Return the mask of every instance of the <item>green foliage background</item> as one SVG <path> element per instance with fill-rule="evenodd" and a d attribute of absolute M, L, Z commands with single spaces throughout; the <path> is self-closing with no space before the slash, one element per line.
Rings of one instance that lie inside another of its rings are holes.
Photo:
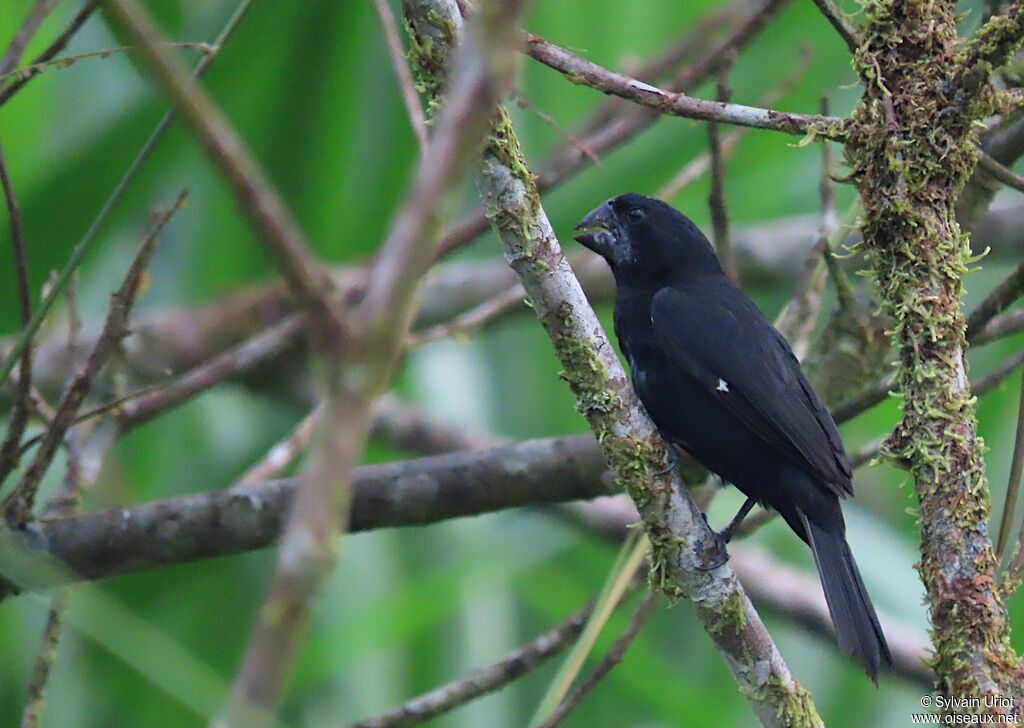
<path fill-rule="evenodd" d="M 616 547 L 540 512 L 517 511 L 416 529 L 388 530 L 345 538 L 341 563 L 322 596 L 281 716 L 286 726 L 335 726 L 376 713 L 498 657 L 569 614 L 600 588 Z M 257 2 L 212 68 L 205 83 L 268 171 L 324 259 L 337 264 L 364 260 L 377 249 L 414 167 L 416 149 L 371 3 L 315 0 L 303 3 Z M 76 589 L 43 720 L 45 726 L 202 726 L 237 666 L 273 559 L 269 551 L 131 575 Z M 24 215 L 34 291 L 60 267 L 167 105 L 143 71 L 123 53 L 44 73 L 0 111 L 0 134 Z M 271 264 L 222 183 L 186 130 L 177 125 L 148 163 L 82 268 L 80 291 L 84 318 L 96 323 L 144 228 L 146 209 L 189 187 L 189 204 L 165 231 L 140 312 L 197 305 L 273 274 Z M 519 317 L 467 340 L 434 344 L 411 355 L 397 385 L 402 396 L 435 414 L 517 439 L 584 431 L 544 334 L 531 318 Z M 89 509 L 225 487 L 303 416 L 296 405 L 232 385 L 219 389 L 133 433 L 115 449 Z M 566 725 L 629 726 L 754 725 L 755 721 L 686 603 L 658 612 L 625 659 Z M 715 2 L 549 0 L 533 4 L 525 28 L 611 68 L 625 68 L 653 54 L 716 6 Z M 878 609 L 924 629 L 923 591 L 913 569 L 917 543 L 911 490 L 900 473 L 882 465 L 857 473 L 858 503 L 847 505 L 850 540 Z M 816 57 L 805 78 L 777 107 L 814 112 L 824 91 L 838 114 L 851 110 L 859 95 L 845 48 L 810 2 L 794 2 L 742 53 L 730 78 L 738 102 L 751 103 L 799 64 L 801 44 L 811 44 Z M 918 709 L 922 688 L 886 677 L 878 690 L 832 644 L 765 610 L 764 616 L 795 676 L 811 690 L 828 725 L 904 725 Z M 564 238 L 580 216 L 604 198 L 627 190 L 651 194 L 707 145 L 703 125 L 669 118 L 544 199 L 548 214 Z M 733 223 L 745 225 L 818 210 L 819 149 L 778 133 L 747 134 L 729 165 L 727 191 Z M 47 603 L 37 594 L 0 603 L 0 725 L 16 725 Z M 554 662 L 512 686 L 430 724 L 447 728 L 525 726 L 555 668 Z M 539 107 L 569 130 L 604 98 L 526 60 L 519 87 Z M 996 504 L 1005 488 L 1019 386 L 1012 381 L 980 400 L 979 412 Z M 160 0 L 148 6 L 175 40 L 211 41 L 233 7 L 222 0 Z M 899 414 L 892 400 L 842 428 L 850 451 L 887 431 Z M 528 110 L 513 110 L 528 159 L 538 163 L 560 135 Z M 781 559 L 814 569 L 806 550 L 777 522 L 755 536 Z M 0 333 L 18 326 L 10 256 L 0 252 Z M 118 46 L 98 16 L 71 42 L 70 54 Z M 709 230 L 705 179 L 670 200 Z M 971 353 L 972 372 L 982 372 L 1022 344 L 1016 337 Z M 37 54 L 78 8 L 65 1 L 45 24 L 25 57 Z M 15 0 L 0 4 L 0 41 L 11 37 L 32 3 Z M 1013 264 L 1004 257 L 967 281 L 973 300 Z M 751 292 L 772 316 L 790 294 L 790 281 Z M 740 500 L 731 490 L 716 501 L 710 520 L 721 523 Z M 501 248 L 490 235 L 460 255 L 498 258 Z M 367 458 L 380 461 L 408 456 L 375 441 Z M 451 213 L 477 202 L 470 187 Z M 1015 624 L 1024 618 L 1019 597 L 1011 605 Z M 626 623 L 621 613 L 610 622 L 612 636 Z M 853 198 L 841 188 L 840 210 Z"/>

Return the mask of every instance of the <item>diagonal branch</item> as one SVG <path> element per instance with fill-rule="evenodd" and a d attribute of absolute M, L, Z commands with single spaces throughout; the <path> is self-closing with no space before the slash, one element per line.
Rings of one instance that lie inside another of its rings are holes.
<path fill-rule="evenodd" d="M 37 56 L 33 60 L 32 65 L 46 63 L 52 59 L 65 48 L 70 40 L 91 16 L 95 10 L 96 6 L 95 0 L 87 0 L 65 29 Z M 4 104 L 16 93 L 30 81 L 35 76 L 29 76 L 15 81 L 0 89 L 0 107 Z"/>
<path fill-rule="evenodd" d="M 592 603 L 530 642 L 515 650 L 493 664 L 476 670 L 458 679 L 419 696 L 388 712 L 352 724 L 347 728 L 397 728 L 423 722 L 463 705 L 480 696 L 499 689 L 533 669 L 562 650 L 579 635 L 593 608 Z"/>
<path fill-rule="evenodd" d="M 28 422 L 30 393 L 32 388 L 32 345 L 28 343 L 21 357 L 16 397 L 8 421 L 7 431 L 0 449 L 0 484 L 2 484 L 11 471 L 17 466 L 20 443 Z M 0 182 L 8 214 L 13 252 L 15 277 L 21 323 L 24 327 L 31 318 L 31 294 L 28 276 L 25 243 L 22 221 L 3 153 L 0 149 Z"/>
<path fill-rule="evenodd" d="M 38 487 L 68 429 L 74 424 L 76 414 L 99 371 L 116 352 L 127 330 L 128 318 L 149 261 L 157 245 L 159 234 L 176 211 L 183 205 L 186 191 L 182 190 L 170 208 L 158 219 L 135 256 L 119 287 L 112 295 L 109 309 L 102 333 L 94 345 L 83 370 L 68 386 L 35 455 L 15 488 L 2 502 L 3 514 L 8 523 L 22 527 L 29 518 Z"/>
<path fill-rule="evenodd" d="M 539 36 L 527 34 L 527 53 L 536 60 L 562 73 L 572 83 L 588 86 L 604 93 L 621 97 L 665 114 L 706 121 L 710 120 L 747 127 L 773 130 L 796 135 L 811 134 L 836 141 L 844 141 L 846 134 L 843 120 L 837 117 L 792 113 L 728 103 L 709 101 L 666 91 L 628 76 L 602 67 L 547 41 Z"/>
<path fill-rule="evenodd" d="M 856 35 L 856 31 L 843 14 L 841 10 L 836 6 L 833 0 L 813 0 L 814 3 L 840 36 L 851 53 L 856 53 L 859 47 L 860 43 Z"/>
<path fill-rule="evenodd" d="M 110 215 L 118 202 L 175 117 L 173 111 L 168 111 L 161 119 L 145 142 L 128 169 L 121 178 L 79 242 L 74 247 L 67 261 L 34 313 L 28 324 L 21 329 L 0 368 L 0 387 L 4 383 L 30 340 L 36 333 L 53 304 L 70 284 L 79 265 L 98 235 L 100 228 Z M 241 0 L 231 15 L 214 42 L 213 48 L 219 50 L 233 32 L 253 0 Z M 65 41 L 88 18 L 94 3 L 90 2 L 76 17 L 79 25 L 72 24 L 62 35 Z M 202 77 L 218 53 L 205 54 L 192 73 L 194 78 Z M 59 52 L 58 42 L 51 46 L 54 53 Z"/>
<path fill-rule="evenodd" d="M 297 299 L 305 305 L 312 307 L 328 322 L 336 318 L 335 307 L 329 299 L 332 289 L 330 277 L 311 251 L 303 233 L 278 193 L 268 180 L 226 118 L 197 84 L 189 81 L 189 75 L 178 59 L 168 51 L 164 37 L 135 0 L 104 0 L 104 11 L 125 28 L 143 53 L 165 91 L 171 97 L 184 120 L 191 126 L 199 142 L 230 183 L 239 202 L 276 259 L 282 274 Z"/>
<path fill-rule="evenodd" d="M 504 109 L 498 107 L 492 131 L 485 144 L 483 166 L 477 180 L 492 223 L 504 243 L 506 257 L 516 271 L 534 309 L 551 338 L 577 402 L 626 489 L 636 501 L 652 545 L 653 579 L 671 598 L 692 598 L 702 623 L 730 667 L 744 695 L 763 724 L 771 726 L 796 723 L 821 724 L 809 694 L 796 683 L 732 572 L 726 565 L 712 571 L 704 571 L 693 545 L 711 543 L 712 534 L 678 476 L 666 467 L 667 449 L 636 399 L 626 375 L 560 249 Z M 444 22 L 446 8 L 439 3 L 434 12 Z M 540 40 L 530 37 L 531 49 Z"/>
<path fill-rule="evenodd" d="M 0 59 L 0 76 L 6 74 L 17 66 L 25 49 L 40 26 L 57 4 L 57 0 L 36 0 L 26 18 L 10 42 L 4 54 Z"/>

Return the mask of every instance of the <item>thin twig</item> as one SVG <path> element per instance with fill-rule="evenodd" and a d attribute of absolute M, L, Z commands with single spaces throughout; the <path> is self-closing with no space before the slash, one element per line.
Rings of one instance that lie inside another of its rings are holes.
<path fill-rule="evenodd" d="M 996 549 L 996 562 L 1002 562 L 1015 513 L 1022 472 L 1024 468 L 1024 370 L 1022 370 L 1021 389 L 1019 400 L 1017 425 L 1010 471 L 997 540 Z"/>
<path fill-rule="evenodd" d="M 704 152 L 694 158 L 658 190 L 654 197 L 667 200 L 675 195 L 706 172 L 710 168 L 711 160 L 709 152 Z M 791 91 L 806 74 L 814 57 L 812 46 L 806 45 L 801 48 L 802 59 L 777 87 L 758 97 L 756 104 L 765 107 L 773 105 Z M 721 152 L 725 159 L 729 159 L 738 144 L 750 130 L 746 128 L 738 128 L 731 131 L 721 139 Z"/>
<path fill-rule="evenodd" d="M 980 331 L 993 317 L 1001 312 L 1019 298 L 1024 290 L 1024 259 L 1017 266 L 1005 279 L 992 289 L 967 317 L 966 330 L 966 335 L 969 342 L 973 342 L 973 337 L 975 333 Z"/>
<path fill-rule="evenodd" d="M 61 69 L 71 67 L 79 61 L 92 58 L 107 58 L 118 53 L 125 53 L 136 50 L 136 46 L 120 46 L 116 47 L 93 51 L 32 64 L 9 72 L 0 76 L 0 81 L 9 80 L 23 82 L 52 68 Z M 162 44 L 169 48 L 179 48 L 196 49 L 207 55 L 216 52 L 215 48 L 206 42 L 169 42 Z"/>
<path fill-rule="evenodd" d="M 160 389 L 159 385 L 154 385 L 122 395 L 76 415 L 72 425 L 77 425 L 102 416 L 122 407 L 127 403 L 146 396 Z M 41 441 L 46 434 L 43 432 L 28 439 L 22 443 L 20 450 L 22 456 L 30 449 Z M 48 421 L 53 421 L 51 416 Z"/>
<path fill-rule="evenodd" d="M 461 706 L 480 696 L 499 689 L 544 663 L 549 658 L 559 653 L 579 635 L 594 606 L 590 604 L 530 642 L 513 651 L 493 664 L 473 671 L 460 678 L 421 695 L 386 713 L 351 724 L 348 728 L 397 728 L 423 722 Z"/>
<path fill-rule="evenodd" d="M 562 701 L 545 721 L 536 728 L 554 728 L 564 720 L 614 667 L 620 663 L 626 651 L 657 607 L 661 594 L 655 590 L 650 590 L 643 597 L 631 616 L 626 627 L 599 663 L 581 684 L 568 695 Z"/>
<path fill-rule="evenodd" d="M 463 335 L 486 324 L 491 323 L 503 315 L 518 309 L 523 305 L 525 293 L 521 285 L 515 284 L 486 301 L 460 315 L 448 323 L 440 324 L 410 336 L 408 346 L 415 347 L 434 341 L 454 336 Z"/>
<path fill-rule="evenodd" d="M 0 59 L 0 77 L 17 66 L 25 49 L 45 19 L 57 4 L 57 0 L 36 0 L 24 21 L 10 42 L 4 54 Z"/>
<path fill-rule="evenodd" d="M 48 610 L 43 631 L 29 680 L 26 698 L 21 717 L 20 728 L 36 728 L 46 705 L 44 695 L 57 655 L 57 647 L 66 614 L 69 593 L 67 586 L 55 590 Z"/>
<path fill-rule="evenodd" d="M 1016 354 L 999 364 L 983 376 L 971 383 L 971 391 L 973 396 L 980 397 L 999 385 L 1018 367 L 1024 364 L 1024 348 Z M 879 454 L 882 443 L 877 442 L 864 448 L 851 458 L 851 467 L 858 467 L 872 460 Z M 860 412 L 844 413 L 849 415 L 842 420 L 836 415 L 836 421 L 841 422 L 851 418 Z M 864 410 L 871 406 L 867 405 Z"/>
<path fill-rule="evenodd" d="M 4 439 L 0 449 L 0 485 L 18 464 L 19 446 L 28 421 L 32 380 L 32 346 L 30 341 L 26 346 L 21 358 L 17 388 Z M 27 268 L 26 249 L 22 220 L 2 149 L 0 149 L 0 179 L 8 215 L 13 253 L 15 281 L 22 326 L 26 325 L 31 317 L 31 294 Z"/>
<path fill-rule="evenodd" d="M 571 143 L 552 153 L 537 174 L 536 185 L 539 192 L 543 193 L 564 182 L 590 162 L 590 156 L 582 151 L 580 145 L 598 156 L 627 142 L 652 125 L 658 117 L 651 109 L 629 106 L 623 111 L 621 102 L 614 98 L 601 106 L 576 136 L 579 145 Z M 688 93 L 717 70 L 726 57 L 743 49 L 789 0 L 766 0 L 750 11 L 744 19 L 699 62 L 687 67 L 669 83 L 668 88 L 674 92 Z M 438 256 L 442 257 L 470 243 L 490 228 L 483 210 L 466 216 L 451 226 L 438 248 Z M 698 26 L 688 40 L 674 46 L 637 73 L 638 78 L 651 82 L 666 73 L 688 54 L 689 49 L 705 40 L 706 28 Z"/>
<path fill-rule="evenodd" d="M 394 70 L 411 125 L 418 142 L 421 157 L 426 151 L 428 138 L 425 118 L 409 67 L 405 59 L 401 41 L 396 30 L 396 20 L 386 0 L 373 0 L 385 37 L 390 59 Z"/>
<path fill-rule="evenodd" d="M 739 282 L 739 275 L 729 234 L 728 213 L 726 205 L 724 188 L 725 182 L 725 155 L 722 150 L 719 125 L 717 121 L 712 120 L 707 123 L 711 176 L 711 183 L 708 202 L 713 229 L 714 244 L 726 275 L 734 282 Z M 716 94 L 716 101 L 725 104 L 730 98 L 732 91 L 727 85 L 728 65 L 719 72 Z"/>
<path fill-rule="evenodd" d="M 1000 182 L 1020 192 L 1024 192 L 1024 177 L 1017 174 L 996 160 L 979 147 L 977 151 L 978 164 Z"/>
<path fill-rule="evenodd" d="M 33 64 L 45 63 L 54 57 L 65 48 L 70 40 L 84 24 L 96 9 L 95 0 L 88 0 L 64 30 L 33 60 Z M 4 104 L 27 83 L 32 79 L 23 79 L 7 85 L 0 90 L 0 107 Z"/>
<path fill-rule="evenodd" d="M 182 189 L 172 205 L 156 222 L 132 261 L 117 291 L 113 294 L 102 332 L 90 352 L 85 368 L 68 386 L 35 455 L 15 488 L 3 501 L 3 514 L 8 523 L 21 528 L 28 520 L 39 484 L 68 429 L 72 426 L 78 410 L 99 371 L 118 348 L 127 331 L 128 318 L 145 271 L 158 242 L 158 235 L 176 211 L 183 205 L 187 191 Z"/>
<path fill-rule="evenodd" d="M 242 343 L 183 374 L 168 384 L 142 396 L 132 398 L 116 417 L 121 431 L 127 431 L 179 405 L 230 377 L 238 376 L 288 349 L 303 330 L 308 318 L 302 314 L 293 314 Z"/>
<path fill-rule="evenodd" d="M 844 41 L 848 49 L 852 54 L 858 51 L 860 44 L 856 31 L 839 8 L 835 4 L 832 0 L 813 0 L 814 3 Z"/>
<path fill-rule="evenodd" d="M 10 351 L 0 368 L 0 388 L 5 383 L 15 364 L 38 329 L 52 306 L 70 282 L 74 273 L 97 237 L 101 227 L 109 217 L 118 202 L 173 120 L 173 109 L 165 113 L 109 196 L 83 236 L 75 246 L 64 266 L 37 308 L 27 326 L 23 326 L 15 338 Z M 219 51 L 254 0 L 241 0 L 212 45 Z M 201 78 L 218 54 L 212 53 L 204 56 L 197 65 L 192 74 L 193 78 Z M 82 22 L 89 16 L 84 10 L 80 13 Z"/>
<path fill-rule="evenodd" d="M 624 98 L 662 113 L 693 119 L 708 121 L 713 120 L 734 125 L 771 130 L 797 135 L 813 134 L 818 138 L 844 141 L 846 133 L 842 118 L 785 112 L 730 103 L 725 104 L 696 98 L 677 93 L 672 93 L 602 67 L 547 41 L 539 36 L 527 34 L 527 53 L 536 60 L 566 75 L 575 83 L 585 85 L 599 91 Z"/>
<path fill-rule="evenodd" d="M 321 425 L 324 414 L 324 407 L 319 405 L 310 411 L 289 435 L 270 448 L 263 458 L 248 469 L 233 485 L 232 489 L 244 488 L 276 477 L 289 465 L 298 459 L 299 455 L 308 448 L 312 438 Z"/>
<path fill-rule="evenodd" d="M 1024 309 L 1016 308 L 1004 312 L 993 317 L 985 324 L 981 330 L 971 337 L 971 346 L 979 346 L 1024 330 Z"/>
<path fill-rule="evenodd" d="M 305 236 L 278 192 L 270 182 L 228 120 L 198 84 L 190 83 L 188 73 L 177 57 L 168 52 L 164 36 L 137 0 L 104 0 L 103 8 L 131 37 L 140 48 L 154 74 L 209 156 L 230 184 L 236 198 L 263 241 L 273 254 L 283 277 L 298 300 L 315 311 L 325 324 L 334 327 L 342 326 L 331 295 L 333 287 L 329 274 L 312 252 Z"/>
<path fill-rule="evenodd" d="M 528 109 L 532 112 L 559 135 L 566 142 L 577 149 L 598 167 L 604 166 L 596 152 L 575 136 L 569 132 L 552 116 L 541 109 L 521 92 L 517 90 L 516 95 L 517 106 Z"/>
<path fill-rule="evenodd" d="M 351 471 L 365 447 L 372 401 L 389 385 L 414 311 L 416 288 L 436 258 L 436 231 L 441 197 L 460 181 L 462 169 L 480 143 L 495 105 L 512 82 L 515 33 L 522 1 L 494 3 L 481 13 L 473 31 L 462 38 L 446 84 L 446 98 L 434 133 L 410 190 L 368 275 L 364 297 L 339 331 L 322 325 L 316 333 L 326 411 L 320 439 L 314 446 L 281 541 L 273 576 L 226 706 L 215 725 L 261 727 L 271 723 L 307 621 L 313 599 L 337 559 L 337 536 L 348 528 L 352 494 Z"/>

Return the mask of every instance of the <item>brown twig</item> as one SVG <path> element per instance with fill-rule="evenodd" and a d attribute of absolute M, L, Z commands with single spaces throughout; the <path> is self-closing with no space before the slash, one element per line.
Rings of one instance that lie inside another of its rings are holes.
<path fill-rule="evenodd" d="M 125 53 L 136 50 L 136 46 L 118 46 L 50 60 L 39 63 L 34 63 L 0 76 L 0 80 L 24 81 L 42 73 L 51 68 L 68 68 L 85 59 L 98 58 L 105 59 L 117 53 Z M 196 49 L 207 55 L 217 52 L 215 48 L 206 42 L 170 42 L 163 44 L 169 48 L 177 48 Z"/>
<path fill-rule="evenodd" d="M 655 196 L 661 199 L 669 199 L 702 175 L 710 168 L 711 162 L 710 154 L 705 152 L 694 158 L 671 179 L 660 188 Z M 813 50 L 809 45 L 801 48 L 802 60 L 787 76 L 779 86 L 760 96 L 756 102 L 758 106 L 771 106 L 791 91 L 806 74 L 813 59 Z M 738 144 L 750 130 L 746 128 L 738 128 L 731 131 L 721 139 L 721 152 L 725 159 L 729 159 Z"/>
<path fill-rule="evenodd" d="M 992 175 L 996 179 L 1005 185 L 1024 193 L 1024 177 L 1017 174 L 993 158 L 980 148 L 977 151 L 978 164 Z"/>
<path fill-rule="evenodd" d="M 707 123 L 707 131 L 710 161 L 711 181 L 708 203 L 712 222 L 714 244 L 726 275 L 734 282 L 739 282 L 739 275 L 729 232 L 728 213 L 726 205 L 724 188 L 725 182 L 725 155 L 722 148 L 719 125 L 717 121 L 712 120 Z M 728 64 L 719 74 L 716 93 L 716 102 L 727 103 L 733 91 L 727 85 Z"/>
<path fill-rule="evenodd" d="M 29 399 L 32 386 L 32 346 L 30 341 L 26 346 L 21 357 L 16 394 L 9 418 L 6 433 L 0 449 L 0 485 L 18 464 L 19 446 L 27 424 L 29 415 Z M 21 217 L 3 153 L 0 148 L 0 179 L 8 215 L 13 253 L 15 281 L 22 326 L 26 325 L 31 317 L 31 291 L 28 277 L 26 248 Z"/>
<path fill-rule="evenodd" d="M 25 49 L 45 19 L 57 4 L 57 0 L 36 0 L 27 16 L 8 45 L 4 54 L 0 59 L 0 76 L 4 75 L 17 66 Z"/>
<path fill-rule="evenodd" d="M 29 518 L 38 487 L 68 429 L 72 426 L 77 412 L 99 371 L 110 357 L 114 355 L 127 331 L 128 318 L 150 258 L 156 247 L 159 233 L 183 203 L 188 191 L 182 190 L 170 208 L 159 217 L 133 259 L 119 287 L 112 296 L 102 333 L 93 346 L 84 369 L 68 386 L 35 455 L 15 488 L 4 500 L 2 506 L 4 518 L 13 526 L 22 527 Z"/>
<path fill-rule="evenodd" d="M 116 418 L 123 433 L 187 401 L 193 397 L 230 377 L 237 376 L 245 372 L 288 349 L 306 326 L 307 317 L 302 314 L 294 314 L 237 346 L 203 363 L 169 383 L 139 397 L 134 397 L 122 407 Z"/>
<path fill-rule="evenodd" d="M 1011 465 L 995 551 L 997 561 L 1002 562 L 1015 513 L 1022 472 L 1024 468 L 1024 371 L 1022 371 L 1021 386 L 1018 409 L 1018 415 L 1013 453 L 1011 460 Z"/>
<path fill-rule="evenodd" d="M 777 111 L 728 103 L 720 103 L 669 92 L 597 65 L 535 35 L 529 34 L 527 38 L 527 52 L 534 59 L 566 75 L 574 83 L 585 85 L 599 91 L 624 98 L 662 113 L 695 119 L 777 131 L 797 135 L 813 134 L 818 137 L 842 142 L 845 138 L 845 128 L 840 118 Z"/>
<path fill-rule="evenodd" d="M 856 53 L 859 48 L 860 44 L 856 31 L 839 8 L 835 4 L 832 0 L 813 0 L 814 3 L 844 41 L 848 49 L 852 53 Z"/>
<path fill-rule="evenodd" d="M 389 55 L 409 118 L 411 126 L 418 142 L 421 157 L 426 152 L 428 136 L 425 118 L 410 70 L 405 60 L 402 44 L 396 29 L 396 20 L 386 0 L 373 0 L 385 37 Z"/>
<path fill-rule="evenodd" d="M 296 461 L 301 453 L 308 448 L 314 434 L 321 425 L 325 410 L 321 404 L 310 411 L 289 435 L 277 443 L 256 463 L 247 470 L 233 485 L 232 489 L 248 487 L 275 477 L 291 464 Z"/>
<path fill-rule="evenodd" d="M 967 317 L 967 335 L 968 341 L 973 342 L 974 335 L 985 327 L 990 320 L 1019 298 L 1024 290 L 1024 258 L 1015 269 L 1001 282 L 987 294 L 984 298 Z"/>
<path fill-rule="evenodd" d="M 53 58 L 66 47 L 71 38 L 75 35 L 96 9 L 95 0 L 87 0 L 83 6 L 64 30 L 51 42 L 49 46 L 33 59 L 33 65 L 47 62 Z M 6 103 L 9 99 L 29 82 L 32 78 L 24 78 L 7 85 L 0 90 L 0 106 Z"/>
<path fill-rule="evenodd" d="M 600 661 L 586 678 L 569 694 L 561 701 L 551 714 L 535 728 L 554 728 L 566 718 L 613 668 L 621 662 L 625 653 L 647 621 L 657 608 L 661 595 L 657 590 L 650 590 L 644 595 L 631 616 L 626 627 Z"/>
<path fill-rule="evenodd" d="M 480 696 L 499 689 L 537 667 L 569 645 L 580 633 L 594 607 L 590 604 L 530 642 L 520 647 L 493 664 L 473 671 L 458 679 L 421 695 L 386 713 L 351 724 L 348 728 L 398 728 L 423 722 L 461 706 Z"/>
<path fill-rule="evenodd" d="M 97 238 L 100 229 L 170 124 L 174 117 L 173 111 L 168 111 L 158 123 L 92 222 L 80 241 L 76 244 L 62 270 L 37 308 L 27 326 L 22 327 L 0 369 L 0 388 L 3 385 L 28 343 L 38 330 L 51 307 L 71 281 L 74 274 L 86 253 Z M 233 32 L 253 0 L 241 0 L 212 45 L 218 51 Z M 193 71 L 193 78 L 201 78 L 218 53 L 210 53 L 203 57 Z M 88 16 L 84 9 L 80 14 L 82 23 Z"/>
<path fill-rule="evenodd" d="M 1024 330 L 1024 309 L 1018 308 L 1006 311 L 993 317 L 983 326 L 981 330 L 971 337 L 972 346 L 979 346 L 1004 337 Z"/>
<path fill-rule="evenodd" d="M 462 169 L 486 128 L 493 106 L 512 82 L 514 33 L 521 1 L 490 4 L 479 13 L 480 22 L 462 40 L 447 86 L 447 94 L 437 125 L 408 196 L 368 273 L 365 293 L 353 315 L 338 330 L 325 326 L 315 332 L 327 408 L 319 442 L 315 444 L 286 525 L 268 592 L 218 726 L 263 726 L 271 723 L 304 628 L 312 599 L 336 562 L 336 537 L 348 527 L 348 508 L 352 495 L 350 474 L 365 445 L 371 403 L 389 384 L 414 311 L 416 287 L 434 261 L 438 207 L 443 194 L 459 181 Z"/>
<path fill-rule="evenodd" d="M 137 0 L 104 0 L 103 8 L 130 36 L 139 47 L 155 75 L 183 118 L 192 129 L 200 143 L 230 184 L 239 203 L 276 260 L 282 275 L 298 300 L 313 309 L 326 324 L 341 326 L 336 308 L 331 299 L 332 285 L 329 275 L 311 251 L 303 233 L 277 191 L 269 181 L 227 119 L 199 85 L 189 82 L 189 74 L 178 59 L 167 51 L 166 40 Z"/>
<path fill-rule="evenodd" d="M 570 145 L 577 149 L 598 167 L 602 166 L 600 158 L 595 151 L 589 148 L 586 144 L 570 133 L 553 117 L 545 112 L 525 96 L 522 92 L 517 90 L 516 95 L 517 106 L 528 109 L 550 127 L 564 140 Z"/>

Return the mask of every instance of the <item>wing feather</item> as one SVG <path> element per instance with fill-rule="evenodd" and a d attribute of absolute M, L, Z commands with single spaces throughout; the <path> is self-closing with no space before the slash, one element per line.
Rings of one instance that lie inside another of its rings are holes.
<path fill-rule="evenodd" d="M 838 495 L 852 494 L 850 466 L 834 421 L 809 384 L 787 342 L 771 325 L 752 301 L 728 280 L 710 277 L 694 285 L 689 282 L 685 288 L 666 287 L 656 292 L 651 304 L 651 320 L 654 336 L 670 360 L 715 395 L 720 402 L 749 429 L 818 479 Z"/>

